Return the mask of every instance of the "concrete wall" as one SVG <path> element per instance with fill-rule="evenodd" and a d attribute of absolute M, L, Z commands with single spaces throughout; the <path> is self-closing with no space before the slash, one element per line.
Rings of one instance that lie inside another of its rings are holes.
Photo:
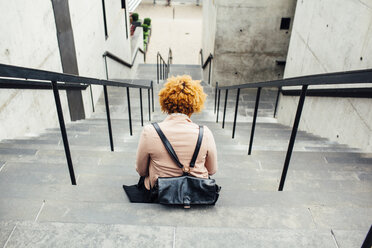
<path fill-rule="evenodd" d="M 217 10 L 217 6 L 215 2 L 215 1 L 208 0 L 204 0 L 203 3 L 203 10 L 202 39 L 203 59 L 203 63 L 205 62 L 209 55 L 210 54 L 214 54 L 215 39 L 216 31 Z M 208 79 L 209 67 L 208 65 L 203 72 L 203 76 L 205 81 L 209 80 Z M 211 82 L 214 82 L 213 77 L 211 77 Z M 211 75 L 213 75 L 212 71 L 211 70 Z"/>
<path fill-rule="evenodd" d="M 53 71 L 62 72 L 54 15 L 51 2 L 42 0 L 28 1 L 16 0 L 12 1 L 0 1 L 0 51 L 0 63 Z M 106 75 L 102 54 L 107 50 L 128 62 L 132 62 L 131 40 L 126 38 L 124 12 L 121 6 L 121 1 L 106 1 L 106 14 L 109 39 L 105 39 L 101 0 L 69 0 L 70 12 L 78 63 L 79 75 L 105 79 Z M 48 127 L 58 127 L 58 121 L 52 91 L 46 90 L 8 90 L 0 89 L 0 139 L 7 139 L 40 132 Z M 134 71 L 117 64 L 109 65 L 109 77 L 124 78 L 131 77 Z M 92 112 L 92 106 L 89 87 L 83 94 L 85 113 L 88 118 Z M 65 91 L 60 91 L 65 120 L 69 122 L 68 106 Z M 102 86 L 92 86 L 94 102 L 101 96 Z M 143 61 L 143 57 L 139 56 L 136 62 Z"/>
<path fill-rule="evenodd" d="M 372 1 L 344 0 L 341 5 L 338 0 L 302 0 L 297 3 L 296 12 L 288 54 L 285 72 L 285 77 L 290 77 L 313 74 L 371 68 L 372 64 Z M 372 113 L 371 109 L 372 99 L 306 97 L 305 103 L 300 125 L 300 129 L 355 147 L 372 152 Z M 278 122 L 288 125 L 292 125 L 299 97 L 281 97 L 278 112 Z M 334 87 L 344 87 L 340 85 Z"/>
<path fill-rule="evenodd" d="M 13 1 L 0 1 L 0 8 L 1 12 L 0 19 L 0 57 L 0 63 L 22 66 L 61 72 L 62 71 L 59 52 L 53 11 L 51 1 L 35 0 L 37 1 L 26 1 L 17 0 Z M 0 139 L 10 138 L 27 133 L 34 133 L 39 132 L 46 127 L 57 126 L 58 122 L 54 100 L 52 91 L 47 90 L 41 91 L 0 89 Z M 65 92 L 61 91 L 61 99 L 66 121 L 69 121 L 68 106 Z"/>
<path fill-rule="evenodd" d="M 259 1 L 253 0 L 240 0 L 236 1 L 224 0 L 216 0 L 214 1 L 203 1 L 203 7 L 208 9 L 203 12 L 204 16 L 204 26 L 211 27 L 212 34 L 206 33 L 203 35 L 209 36 L 203 40 L 203 47 L 207 51 L 214 44 L 209 40 L 213 38 L 213 22 L 214 14 L 216 17 L 216 27 L 214 45 L 213 82 L 217 81 L 222 85 L 230 85 L 282 78 L 284 67 L 276 65 L 276 60 L 285 60 L 287 53 L 288 46 L 291 30 L 280 30 L 281 17 L 290 17 L 292 23 L 294 14 L 295 4 L 296 0 L 263 0 Z"/>

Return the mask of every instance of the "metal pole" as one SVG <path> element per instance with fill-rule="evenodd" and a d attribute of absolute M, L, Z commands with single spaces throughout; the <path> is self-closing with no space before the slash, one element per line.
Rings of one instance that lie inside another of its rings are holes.
<path fill-rule="evenodd" d="M 104 92 L 105 104 L 107 117 L 108 127 L 109 135 L 110 145 L 111 151 L 114 151 L 114 147 L 112 133 L 111 121 L 110 116 L 109 103 L 107 90 L 107 86 L 105 85 L 102 87 L 104 88 Z M 107 58 L 106 55 L 104 58 L 105 62 L 106 76 L 107 81 L 108 79 L 108 69 L 107 62 Z"/>
<path fill-rule="evenodd" d="M 212 59 L 210 59 L 209 64 L 209 72 L 208 83 L 210 86 L 211 74 L 211 69 Z"/>
<path fill-rule="evenodd" d="M 276 116 L 278 103 L 281 90 L 281 87 L 278 87 L 278 90 L 276 100 L 274 111 L 274 113 L 273 117 L 275 118 Z"/>
<path fill-rule="evenodd" d="M 218 82 L 216 82 L 215 90 L 215 94 L 214 109 L 214 115 L 216 113 L 216 109 L 217 99 L 218 86 Z"/>
<path fill-rule="evenodd" d="M 372 224 L 367 235 L 361 247 L 362 248 L 368 248 L 372 247 Z"/>
<path fill-rule="evenodd" d="M 306 90 L 307 92 L 308 85 L 303 85 L 301 95 L 298 104 L 298 106 L 294 122 L 290 139 L 287 152 L 283 169 L 278 191 L 282 191 L 283 190 L 286 177 L 293 149 L 300 119 L 306 95 Z"/>
<path fill-rule="evenodd" d="M 238 108 L 239 100 L 240 92 L 240 88 L 238 88 L 237 93 L 236 103 L 235 110 L 234 120 L 233 127 L 232 137 L 234 140 L 235 134 L 236 122 L 237 118 Z"/>
<path fill-rule="evenodd" d="M 143 113 L 142 98 L 142 88 L 139 88 L 140 98 L 140 106 L 141 120 L 141 126 L 143 126 Z"/>
<path fill-rule="evenodd" d="M 154 92 L 153 85 L 153 81 L 151 81 L 151 85 L 152 99 L 152 112 L 154 112 Z"/>
<path fill-rule="evenodd" d="M 112 133 L 111 121 L 110 116 L 109 103 L 107 90 L 107 86 L 105 85 L 103 86 L 104 90 L 104 95 L 106 111 L 107 117 L 108 127 L 109 135 L 110 145 L 111 151 L 114 151 L 114 147 Z"/>
<path fill-rule="evenodd" d="M 252 155 L 251 154 L 253 143 L 255 128 L 257 116 L 259 103 L 261 90 L 261 88 L 260 86 L 257 90 L 255 106 L 254 114 L 253 119 L 251 131 L 249 147 L 248 151 L 248 155 Z"/>
<path fill-rule="evenodd" d="M 218 97 L 217 108 L 217 112 L 216 123 L 218 123 L 219 111 L 220 99 L 221 91 L 219 88 L 218 93 Z"/>
<path fill-rule="evenodd" d="M 151 89 L 149 87 L 148 92 L 148 109 L 149 121 L 151 121 L 151 105 L 150 96 L 151 92 L 150 94 Z"/>
<path fill-rule="evenodd" d="M 224 128 L 225 122 L 225 118 L 227 105 L 228 91 L 228 89 L 226 89 L 225 98 L 224 108 L 223 119 L 222 128 Z"/>
<path fill-rule="evenodd" d="M 157 55 L 157 82 L 159 85 L 159 52 Z"/>
<path fill-rule="evenodd" d="M 162 80 L 162 62 L 160 54 L 159 55 L 159 79 Z"/>
<path fill-rule="evenodd" d="M 163 75 L 162 73 L 163 77 L 163 81 L 164 80 L 166 76 L 165 73 L 165 62 L 162 58 L 163 64 Z"/>
<path fill-rule="evenodd" d="M 59 120 L 60 128 L 64 146 L 65 153 L 69 171 L 71 181 L 72 185 L 76 185 L 76 181 L 72 162 L 67 135 L 62 109 L 58 90 L 57 81 L 53 81 L 51 82 L 55 100 L 58 118 Z"/>
<path fill-rule="evenodd" d="M 131 113 L 130 98 L 129 87 L 125 87 L 127 88 L 127 94 L 128 110 L 129 120 L 130 134 L 132 137 L 132 124 Z"/>
<path fill-rule="evenodd" d="M 94 102 L 92 90 L 92 85 L 89 85 L 90 89 L 91 100 L 92 106 L 92 111 L 95 112 Z"/>

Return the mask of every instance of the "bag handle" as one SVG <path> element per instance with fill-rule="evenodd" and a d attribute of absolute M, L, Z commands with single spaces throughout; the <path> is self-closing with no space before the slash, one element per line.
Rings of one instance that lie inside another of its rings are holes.
<path fill-rule="evenodd" d="M 169 141 L 164 134 L 157 123 L 152 123 L 152 124 L 157 132 L 163 143 L 166 149 L 175 163 L 182 169 L 184 168 L 184 167 L 180 162 L 174 150 Z M 203 136 L 203 130 L 204 132 L 203 126 L 199 126 L 199 133 L 197 142 L 193 155 L 192 159 L 190 163 L 190 167 L 194 167 L 198 154 L 200 150 L 201 145 Z"/>

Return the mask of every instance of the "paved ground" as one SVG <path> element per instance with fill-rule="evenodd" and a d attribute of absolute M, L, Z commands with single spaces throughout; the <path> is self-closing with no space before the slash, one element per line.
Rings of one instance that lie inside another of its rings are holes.
<path fill-rule="evenodd" d="M 221 196 L 215 207 L 193 207 L 189 210 L 152 204 L 134 204 L 129 202 L 122 189 L 122 184 L 135 184 L 138 179 L 134 166 L 138 139 L 141 132 L 138 89 L 130 89 L 133 121 L 133 136 L 129 136 L 126 90 L 118 88 L 109 88 L 115 151 L 109 151 L 105 109 L 101 98 L 91 119 L 68 124 L 68 132 L 78 185 L 71 187 L 59 129 L 48 129 L 38 137 L 9 140 L 0 143 L 0 246 L 9 247 L 281 247 L 360 247 L 372 221 L 372 154 L 364 154 L 359 151 L 304 132 L 299 132 L 284 191 L 277 192 L 278 184 L 290 133 L 290 128 L 277 124 L 270 109 L 275 92 L 269 90 L 264 94 L 262 110 L 257 126 L 253 154 L 248 157 L 247 150 L 251 123 L 250 108 L 250 99 L 254 98 L 254 92 L 241 92 L 242 103 L 238 118 L 237 137 L 231 140 L 231 123 L 234 106 L 234 99 L 228 102 L 225 130 L 221 128 L 221 122 L 215 123 L 214 104 L 214 89 L 204 84 L 205 91 L 209 95 L 204 112 L 191 116 L 194 121 L 208 126 L 214 134 L 218 151 L 219 171 L 214 177 L 222 187 Z M 170 72 L 186 71 L 196 79 L 201 75 L 200 68 L 190 65 L 173 67 Z M 143 65 L 139 67 L 138 77 L 154 77 L 155 65 Z M 156 100 L 151 121 L 160 121 L 166 117 L 159 111 L 159 105 Z M 147 105 L 147 92 L 144 92 L 144 111 L 145 123 L 149 123 Z M 161 85 L 155 84 L 155 96 Z M 231 99 L 235 98 L 231 91 Z"/>
<path fill-rule="evenodd" d="M 158 1 L 154 6 L 152 1 L 143 1 L 135 11 L 139 14 L 141 20 L 149 16 L 152 20 L 152 33 L 149 48 L 146 57 L 147 63 L 156 63 L 156 57 L 158 50 L 166 61 L 168 54 L 168 49 L 171 48 L 173 53 L 173 64 L 200 64 L 199 52 L 201 48 L 202 30 L 202 7 L 192 3 L 192 1 L 177 1 L 173 2 L 172 6 L 165 6 L 165 2 Z"/>

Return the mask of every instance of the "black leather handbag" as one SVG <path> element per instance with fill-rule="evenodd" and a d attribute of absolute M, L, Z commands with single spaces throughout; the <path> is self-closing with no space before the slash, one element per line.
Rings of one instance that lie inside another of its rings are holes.
<path fill-rule="evenodd" d="M 158 177 L 156 184 L 152 190 L 157 196 L 159 203 L 169 205 L 182 205 L 186 208 L 188 208 L 192 205 L 214 205 L 218 199 L 221 187 L 217 185 L 214 179 L 199 178 L 189 175 L 190 169 L 183 166 L 180 162 L 173 148 L 157 123 L 152 123 L 163 143 L 166 149 L 175 163 L 183 170 L 183 176 L 177 177 Z M 201 145 L 203 136 L 203 126 L 199 126 L 199 134 L 196 147 L 190 163 L 190 168 L 194 167 Z"/>

